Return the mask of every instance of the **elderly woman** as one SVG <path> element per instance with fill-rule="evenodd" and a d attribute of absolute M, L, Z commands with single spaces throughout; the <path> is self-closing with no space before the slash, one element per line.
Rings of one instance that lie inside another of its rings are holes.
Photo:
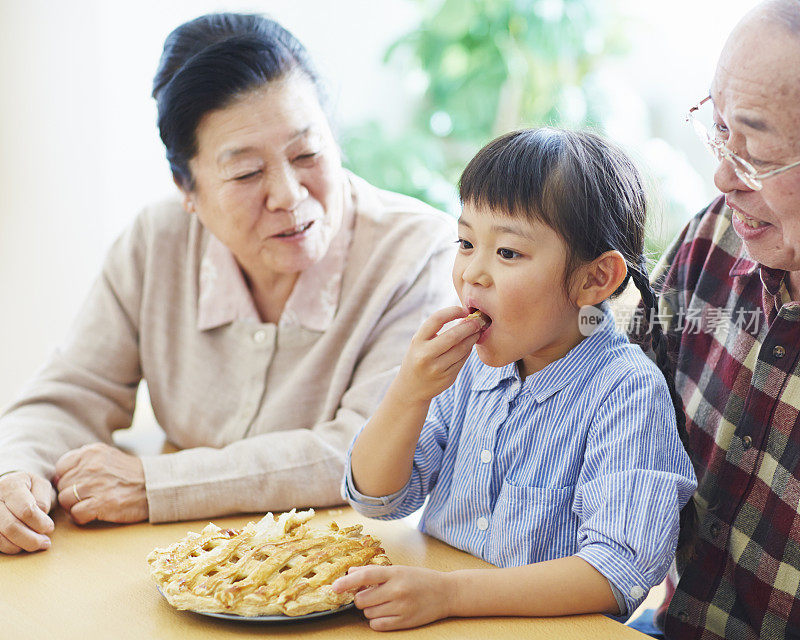
<path fill-rule="evenodd" d="M 145 209 L 114 245 L 70 335 L 0 421 L 0 552 L 11 553 L 49 548 L 53 521 L 47 516 L 55 496 L 74 521 L 155 522 L 309 505 L 340 504 L 339 485 L 347 445 L 378 402 L 421 320 L 454 298 L 448 283 L 456 235 L 451 218 L 413 199 L 379 190 L 343 170 L 316 73 L 302 45 L 277 23 L 257 16 L 218 13 L 181 25 L 168 37 L 154 83 L 160 133 L 182 201 L 167 201 Z M 112 431 L 130 427 L 139 381 L 146 380 L 156 419 L 180 452 L 139 458 L 111 446 Z"/>
<path fill-rule="evenodd" d="M 782 638 L 800 635 L 800 293 L 800 0 L 771 0 L 758 6 L 736 26 L 720 57 L 709 95 L 690 113 L 696 127 L 719 161 L 714 180 L 722 195 L 691 221 L 661 261 L 662 321 L 667 321 L 677 366 L 676 385 L 686 409 L 690 451 L 699 480 L 696 501 L 700 517 L 691 560 L 678 568 L 681 576 L 667 613 L 665 629 L 667 638 Z"/>

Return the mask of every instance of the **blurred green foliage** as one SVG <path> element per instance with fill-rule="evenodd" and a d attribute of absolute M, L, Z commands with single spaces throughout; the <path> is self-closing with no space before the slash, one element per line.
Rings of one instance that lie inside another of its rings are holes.
<path fill-rule="evenodd" d="M 621 20 L 611 8 L 611 0 L 416 0 L 420 6 L 421 22 L 419 27 L 396 41 L 386 53 L 384 62 L 401 67 L 412 94 L 414 85 L 420 87 L 408 122 L 392 129 L 378 119 L 345 131 L 341 139 L 347 167 L 378 186 L 410 195 L 455 213 L 457 206 L 455 186 L 466 163 L 487 142 L 505 131 L 546 124 L 557 126 L 590 126 L 602 130 L 592 74 L 602 57 L 625 51 Z"/>

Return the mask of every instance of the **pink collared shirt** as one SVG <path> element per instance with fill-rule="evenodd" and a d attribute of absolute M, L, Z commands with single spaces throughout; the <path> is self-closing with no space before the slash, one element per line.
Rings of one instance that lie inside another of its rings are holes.
<path fill-rule="evenodd" d="M 300 274 L 282 312 L 279 325 L 283 327 L 298 325 L 314 331 L 324 332 L 330 325 L 336 312 L 341 291 L 342 278 L 352 237 L 353 213 L 347 206 L 340 229 L 334 237 L 326 254 Z M 202 331 L 218 327 L 236 320 L 262 322 L 241 269 L 231 251 L 216 237 L 210 234 L 200 267 L 197 328 Z"/>
<path fill-rule="evenodd" d="M 5 414 L 0 417 L 0 472 L 21 469 L 52 479 L 55 461 L 65 452 L 95 441 L 111 442 L 112 431 L 130 426 L 140 381 L 146 381 L 153 412 L 167 439 L 181 450 L 175 453 L 142 456 L 151 522 L 213 517 L 229 513 L 274 511 L 342 503 L 338 488 L 349 443 L 371 414 L 394 376 L 415 331 L 434 310 L 456 303 L 451 277 L 456 235 L 455 221 L 418 201 L 378 189 L 348 173 L 353 219 L 335 236 L 327 256 L 300 276 L 278 324 L 260 322 L 237 261 L 193 216 L 187 216 L 176 199 L 148 207 L 110 249 L 103 268 L 67 338 Z"/>

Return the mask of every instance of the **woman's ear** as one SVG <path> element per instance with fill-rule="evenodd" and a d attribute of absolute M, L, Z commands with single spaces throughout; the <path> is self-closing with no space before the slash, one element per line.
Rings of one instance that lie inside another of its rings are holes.
<path fill-rule="evenodd" d="M 614 291 L 621 285 L 627 274 L 627 266 L 624 258 L 619 251 L 613 250 L 604 253 L 591 262 L 583 266 L 579 273 L 579 277 L 575 291 L 575 302 L 578 307 L 597 304 L 609 298 Z"/>
<path fill-rule="evenodd" d="M 173 174 L 173 181 L 181 193 L 183 207 L 187 214 L 191 214 L 195 213 L 195 207 L 193 193 L 187 190 L 175 174 Z"/>

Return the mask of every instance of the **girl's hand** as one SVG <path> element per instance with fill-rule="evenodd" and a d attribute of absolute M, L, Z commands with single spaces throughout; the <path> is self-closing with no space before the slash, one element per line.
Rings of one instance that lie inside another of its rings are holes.
<path fill-rule="evenodd" d="M 453 306 L 438 311 L 425 321 L 412 339 L 411 344 L 403 360 L 396 382 L 402 388 L 404 396 L 411 400 L 429 401 L 452 385 L 460 370 L 480 336 L 480 330 L 485 324 L 477 318 L 469 318 L 439 333 L 446 323 L 468 316 L 468 312 L 462 308 Z"/>
<path fill-rule="evenodd" d="M 379 405 L 353 445 L 351 457 L 352 478 L 358 491 L 369 496 L 386 496 L 403 488 L 410 478 L 413 468 L 413 457 L 432 399 L 452 385 L 478 337 L 483 321 L 473 317 L 462 320 L 468 313 L 460 307 L 451 307 L 437 312 L 425 321 L 414 337 L 398 373 Z M 457 319 L 455 325 L 440 332 L 444 324 Z"/>
<path fill-rule="evenodd" d="M 351 567 L 347 575 L 335 581 L 331 587 L 338 593 L 357 588 L 354 604 L 362 610 L 372 629 L 382 631 L 417 627 L 450 616 L 451 600 L 453 596 L 448 573 L 422 568 L 403 566 L 372 566 Z"/>

